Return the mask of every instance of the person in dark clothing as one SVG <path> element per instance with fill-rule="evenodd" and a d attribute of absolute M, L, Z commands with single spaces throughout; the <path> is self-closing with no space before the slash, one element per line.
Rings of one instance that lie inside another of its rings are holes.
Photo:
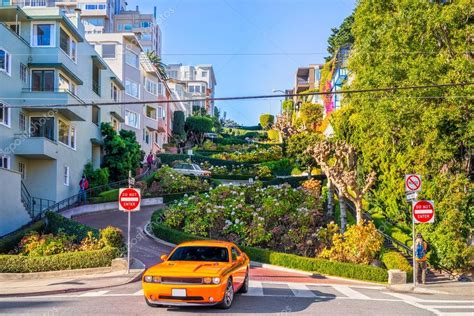
<path fill-rule="evenodd" d="M 80 190 L 79 191 L 79 201 L 82 202 L 86 203 L 87 199 L 87 191 L 86 191 L 89 187 L 89 183 L 85 175 L 83 175 L 79 183 Z"/>

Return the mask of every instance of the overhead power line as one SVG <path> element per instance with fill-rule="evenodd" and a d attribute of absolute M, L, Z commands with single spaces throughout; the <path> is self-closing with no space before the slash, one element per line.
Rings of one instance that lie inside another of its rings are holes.
<path fill-rule="evenodd" d="M 29 107 L 44 107 L 50 108 L 73 107 L 96 106 L 129 105 L 155 104 L 178 103 L 192 101 L 219 101 L 242 100 L 249 100 L 266 99 L 288 97 L 299 97 L 321 95 L 352 94 L 369 93 L 390 92 L 394 92 L 408 90 L 416 90 L 438 88 L 461 87 L 473 85 L 474 82 L 462 82 L 458 83 L 451 83 L 411 86 L 374 88 L 351 90 L 330 91 L 324 92 L 312 92 L 302 93 L 282 94 L 260 95 L 247 96 L 227 97 L 201 98 L 174 100 L 161 100 L 139 101 L 109 102 L 66 104 L 34 105 Z M 21 108 L 28 107 L 27 105 L 4 105 L 4 107 L 11 108 Z"/>

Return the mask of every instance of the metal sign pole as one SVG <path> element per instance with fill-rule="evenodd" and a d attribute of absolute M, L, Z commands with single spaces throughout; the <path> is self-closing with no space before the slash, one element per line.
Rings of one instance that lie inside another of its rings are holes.
<path fill-rule="evenodd" d="M 128 233 L 127 252 L 127 274 L 129 274 L 130 270 L 130 256 L 131 248 L 130 244 L 131 234 L 130 230 L 131 228 L 131 213 L 132 212 L 128 211 Z M 128 188 L 131 188 L 130 182 L 131 176 L 131 171 L 129 171 L 129 175 Z"/>
<path fill-rule="evenodd" d="M 412 238 L 413 256 L 413 286 L 416 287 L 416 280 L 417 270 L 418 268 L 416 263 L 415 248 L 415 222 L 413 214 L 413 209 L 411 210 L 412 214 Z"/>

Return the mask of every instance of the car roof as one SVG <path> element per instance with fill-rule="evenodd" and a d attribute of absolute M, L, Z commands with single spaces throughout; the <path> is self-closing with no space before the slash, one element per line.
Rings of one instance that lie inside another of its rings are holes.
<path fill-rule="evenodd" d="M 178 246 L 215 246 L 226 247 L 235 246 L 235 244 L 230 242 L 217 240 L 197 240 L 193 241 L 190 241 L 179 244 Z"/>

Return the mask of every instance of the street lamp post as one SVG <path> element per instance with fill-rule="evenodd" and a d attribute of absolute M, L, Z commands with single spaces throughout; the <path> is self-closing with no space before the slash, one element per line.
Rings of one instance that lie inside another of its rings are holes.
<path fill-rule="evenodd" d="M 275 93 L 280 92 L 284 94 L 286 94 L 286 92 L 282 90 L 276 89 L 272 89 L 272 93 Z M 280 114 L 284 114 L 282 112 L 282 101 L 280 98 Z"/>

